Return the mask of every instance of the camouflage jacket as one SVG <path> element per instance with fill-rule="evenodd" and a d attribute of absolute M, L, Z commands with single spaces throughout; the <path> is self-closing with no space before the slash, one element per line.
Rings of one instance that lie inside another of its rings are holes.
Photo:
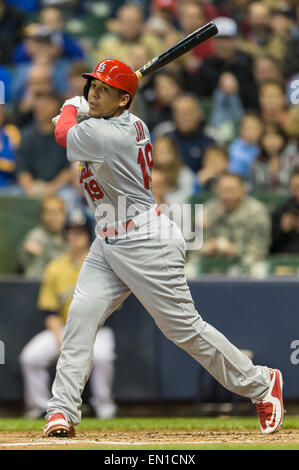
<path fill-rule="evenodd" d="M 247 196 L 238 208 L 230 213 L 225 212 L 219 200 L 215 199 L 208 201 L 204 206 L 205 226 L 203 236 L 205 241 L 212 238 L 225 237 L 229 239 L 235 246 L 241 265 L 249 266 L 256 262 L 264 260 L 268 253 L 270 244 L 271 232 L 271 226 L 270 217 L 267 209 L 262 203 L 255 199 Z"/>
<path fill-rule="evenodd" d="M 38 226 L 30 230 L 22 244 L 19 253 L 19 260 L 24 273 L 27 278 L 42 278 L 45 269 L 49 262 L 66 251 L 66 243 L 65 239 L 61 233 L 54 234 L 49 232 L 42 226 Z M 42 248 L 42 253 L 38 256 L 30 253 L 25 250 L 24 245 L 29 240 L 36 241 Z"/>

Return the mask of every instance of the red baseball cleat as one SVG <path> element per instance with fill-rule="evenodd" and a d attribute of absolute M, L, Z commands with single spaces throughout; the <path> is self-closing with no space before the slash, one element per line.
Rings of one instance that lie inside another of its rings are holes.
<path fill-rule="evenodd" d="M 259 402 L 255 403 L 262 433 L 267 434 L 273 433 L 277 431 L 282 423 L 284 411 L 283 402 L 282 392 L 283 382 L 282 375 L 280 371 L 276 369 L 269 369 L 270 373 L 270 387 L 268 392 L 266 396 Z"/>
<path fill-rule="evenodd" d="M 44 428 L 44 437 L 72 437 L 75 435 L 75 431 L 73 426 L 68 423 L 65 417 L 62 413 L 57 413 L 50 416 Z"/>

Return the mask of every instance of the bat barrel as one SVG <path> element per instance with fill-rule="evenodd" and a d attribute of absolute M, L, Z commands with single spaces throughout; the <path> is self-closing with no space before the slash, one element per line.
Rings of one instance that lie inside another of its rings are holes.
<path fill-rule="evenodd" d="M 155 71 L 165 65 L 169 63 L 178 58 L 200 44 L 204 42 L 212 37 L 217 34 L 218 30 L 216 26 L 213 22 L 210 22 L 205 25 L 182 39 L 177 43 L 166 50 L 149 62 L 136 72 L 138 79 L 146 75 Z"/>

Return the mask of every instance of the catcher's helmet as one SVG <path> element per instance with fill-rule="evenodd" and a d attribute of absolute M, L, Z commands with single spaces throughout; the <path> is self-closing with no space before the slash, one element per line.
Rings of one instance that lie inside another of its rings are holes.
<path fill-rule="evenodd" d="M 114 59 L 104 59 L 99 62 L 94 69 L 93 73 L 85 73 L 81 75 L 87 79 L 84 89 L 83 93 L 86 100 L 87 100 L 91 81 L 93 79 L 97 79 L 102 81 L 113 87 L 117 88 L 126 92 L 130 95 L 131 99 L 130 102 L 134 98 L 137 91 L 138 85 L 138 80 L 137 76 L 133 70 L 129 66 L 122 62 L 118 60 Z"/>

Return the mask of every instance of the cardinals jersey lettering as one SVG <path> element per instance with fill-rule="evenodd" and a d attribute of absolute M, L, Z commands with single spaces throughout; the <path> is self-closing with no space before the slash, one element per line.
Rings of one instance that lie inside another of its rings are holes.
<path fill-rule="evenodd" d="M 123 114 L 118 117 L 107 119 L 99 118 L 90 118 L 71 128 L 67 136 L 67 156 L 70 162 L 79 161 L 79 173 L 80 183 L 86 198 L 96 218 L 97 223 L 101 226 L 101 220 L 105 220 L 105 225 L 132 217 L 150 209 L 155 204 L 151 189 L 151 169 L 153 165 L 153 154 L 149 131 L 144 122 L 126 110 Z"/>

